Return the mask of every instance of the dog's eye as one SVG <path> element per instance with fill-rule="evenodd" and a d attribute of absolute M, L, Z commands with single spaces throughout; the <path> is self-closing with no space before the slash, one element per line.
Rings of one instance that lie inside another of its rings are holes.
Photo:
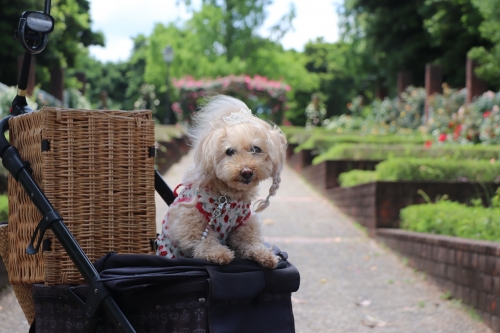
<path fill-rule="evenodd" d="M 228 148 L 226 151 L 226 155 L 231 156 L 235 154 L 235 150 L 231 148 Z"/>
<path fill-rule="evenodd" d="M 261 153 L 261 151 L 260 147 L 254 146 L 251 148 L 251 152 L 254 153 Z"/>

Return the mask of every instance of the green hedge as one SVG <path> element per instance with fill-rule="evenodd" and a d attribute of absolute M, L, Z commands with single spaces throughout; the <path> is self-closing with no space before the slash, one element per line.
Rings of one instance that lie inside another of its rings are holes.
<path fill-rule="evenodd" d="M 471 160 L 456 161 L 432 159 L 404 158 L 394 158 L 379 163 L 376 167 L 376 171 L 365 171 L 366 174 L 360 177 L 356 170 L 341 174 L 339 178 L 340 185 L 344 187 L 357 185 L 368 182 L 373 179 L 383 181 L 414 180 L 449 181 L 500 182 L 500 162 L 491 163 L 490 161 L 482 160 L 475 161 Z M 370 172 L 375 174 L 369 176 Z"/>
<path fill-rule="evenodd" d="M 373 182 L 377 180 L 377 174 L 375 171 L 357 170 L 352 170 L 352 171 L 341 173 L 338 180 L 339 184 L 343 187 L 349 187 L 361 184 Z"/>
<path fill-rule="evenodd" d="M 182 138 L 185 134 L 185 132 L 183 128 L 178 126 L 172 125 L 155 125 L 155 140 L 161 142 L 168 142 L 175 138 Z"/>
<path fill-rule="evenodd" d="M 293 126 L 281 126 L 280 128 L 286 137 L 289 144 L 301 144 L 307 140 L 310 136 L 315 135 L 324 136 L 327 131 L 326 129 L 319 127 L 308 130 L 305 129 L 305 127 Z"/>
<path fill-rule="evenodd" d="M 468 145 L 464 146 L 460 145 L 450 145 L 427 147 L 422 145 L 408 144 L 401 145 L 395 144 L 358 144 L 344 143 L 332 146 L 325 152 L 314 159 L 312 164 L 318 164 L 324 161 L 329 160 L 349 159 L 354 160 L 386 160 L 390 158 L 397 157 L 432 158 L 442 158 L 454 160 L 459 160 L 500 159 L 500 146 Z"/>
<path fill-rule="evenodd" d="M 8 195 L 0 195 L 0 222 L 3 222 L 8 221 Z"/>
<path fill-rule="evenodd" d="M 408 230 L 418 232 L 430 233 L 476 239 L 495 241 L 500 241 L 500 208 L 470 207 L 456 202 L 444 201 L 436 203 L 409 206 L 401 210 L 400 214 L 402 222 L 400 228 Z"/>
<path fill-rule="evenodd" d="M 314 133 L 305 140 L 305 141 L 295 148 L 296 153 L 302 150 L 307 149 L 315 150 L 320 154 L 324 153 L 336 145 L 348 143 L 353 144 L 387 144 L 385 145 L 394 144 L 422 144 L 426 141 L 424 137 L 420 135 L 374 135 L 348 134 L 335 134 L 331 133 Z"/>

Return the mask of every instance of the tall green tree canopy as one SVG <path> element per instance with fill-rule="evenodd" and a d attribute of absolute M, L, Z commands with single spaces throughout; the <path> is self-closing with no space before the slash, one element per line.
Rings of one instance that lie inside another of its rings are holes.
<path fill-rule="evenodd" d="M 491 46 L 479 46 L 472 49 L 469 53 L 470 57 L 477 60 L 480 64 L 479 68 L 477 68 L 476 73 L 482 78 L 486 80 L 491 84 L 495 86 L 496 90 L 500 88 L 500 0 L 472 0 L 472 2 L 478 9 L 484 18 L 479 27 L 481 35 L 486 39 L 491 42 Z"/>
<path fill-rule="evenodd" d="M 344 38 L 348 40 L 359 39 L 365 40 L 367 46 L 366 51 L 372 55 L 371 64 L 367 64 L 366 68 L 379 80 L 386 83 L 387 87 L 394 92 L 396 85 L 397 72 L 403 70 L 412 72 L 414 84 L 423 86 L 425 67 L 427 63 L 443 64 L 444 79 L 452 86 L 463 86 L 465 82 L 465 61 L 468 50 L 475 46 L 488 44 L 486 40 L 481 37 L 477 28 L 482 18 L 476 7 L 472 5 L 471 0 L 410 0 L 406 1 L 390 0 L 345 0 L 342 12 Z"/>
<path fill-rule="evenodd" d="M 104 45 L 104 38 L 103 34 L 91 30 L 90 25 L 89 4 L 88 0 L 52 0 L 51 13 L 55 20 L 55 29 L 49 36 L 49 42 L 44 52 L 36 56 L 37 64 L 37 80 L 43 85 L 48 83 L 49 77 L 49 68 L 54 66 L 73 67 L 77 56 L 89 45 Z M 24 51 L 18 41 L 12 39 L 14 32 L 17 28 L 20 16 L 25 11 L 30 10 L 43 11 L 44 1 L 26 0 L 17 1 L 9 0 L 0 0 L 0 45 L 0 63 L 4 64 L 0 69 L 0 80 L 7 85 L 17 85 L 17 57 L 22 55 Z"/>
<path fill-rule="evenodd" d="M 302 53 L 284 50 L 279 42 L 259 36 L 254 32 L 262 23 L 264 17 L 263 8 L 259 8 L 270 1 L 245 2 L 229 1 L 220 1 L 225 4 L 232 3 L 241 14 L 234 14 L 232 21 L 227 18 L 227 7 L 220 5 L 218 1 L 206 1 L 200 10 L 193 12 L 193 17 L 185 23 L 177 25 L 172 23 L 167 25 L 157 24 L 148 39 L 146 50 L 145 82 L 155 85 L 161 93 L 166 91 L 167 65 L 163 59 L 162 52 L 167 45 L 171 45 L 174 50 L 174 59 L 170 67 L 170 77 L 178 77 L 191 76 L 195 78 L 225 76 L 231 74 L 261 75 L 276 80 L 282 79 L 293 88 L 290 98 L 299 91 L 304 91 L 309 94 L 319 87 L 319 79 L 316 73 L 309 72 L 306 68 L 307 57 Z M 244 23 L 235 18 L 242 17 L 246 10 L 250 11 L 257 6 L 256 12 L 260 15 L 258 19 L 255 13 L 251 15 L 249 20 Z M 229 28 L 232 36 L 241 36 L 234 40 L 225 35 L 228 29 L 228 21 L 233 25 Z M 243 4 L 248 7 L 244 11 Z"/>

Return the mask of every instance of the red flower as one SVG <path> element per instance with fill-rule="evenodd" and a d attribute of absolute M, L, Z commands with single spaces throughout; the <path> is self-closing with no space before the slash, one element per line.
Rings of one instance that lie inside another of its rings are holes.
<path fill-rule="evenodd" d="M 438 139 L 441 143 L 442 142 L 446 141 L 447 135 L 445 133 L 441 133 L 443 134 L 440 134 Z"/>
<path fill-rule="evenodd" d="M 490 116 L 491 112 L 492 111 L 487 111 L 485 112 L 484 112 L 482 116 L 484 117 L 482 118 L 486 118 Z"/>
<path fill-rule="evenodd" d="M 430 148 L 432 145 L 432 141 L 429 140 L 425 142 L 424 145 L 426 148 Z"/>
<path fill-rule="evenodd" d="M 455 129 L 454 132 L 453 137 L 455 140 L 459 138 L 458 137 L 460 136 L 460 133 L 462 129 L 462 125 L 458 125 Z"/>

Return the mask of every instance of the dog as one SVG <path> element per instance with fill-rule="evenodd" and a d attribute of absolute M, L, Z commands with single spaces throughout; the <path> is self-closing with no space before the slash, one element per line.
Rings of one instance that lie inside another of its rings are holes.
<path fill-rule="evenodd" d="M 222 265 L 229 264 L 235 257 L 252 260 L 267 268 L 275 268 L 279 260 L 264 243 L 261 233 L 261 221 L 258 213 L 268 207 L 270 197 L 276 194 L 281 180 L 280 176 L 285 159 L 287 142 L 285 137 L 278 127 L 253 115 L 245 103 L 235 98 L 223 95 L 219 95 L 209 99 L 208 103 L 193 115 L 192 125 L 186 131 L 191 143 L 194 156 L 194 163 L 185 173 L 182 183 L 174 191 L 176 198 L 162 222 L 162 231 L 157 240 L 157 254 L 168 258 L 189 257 L 204 259 Z M 256 201 L 252 212 L 251 202 L 257 197 L 260 182 L 269 178 L 273 181 L 267 199 Z M 177 192 L 182 185 L 182 191 Z"/>

